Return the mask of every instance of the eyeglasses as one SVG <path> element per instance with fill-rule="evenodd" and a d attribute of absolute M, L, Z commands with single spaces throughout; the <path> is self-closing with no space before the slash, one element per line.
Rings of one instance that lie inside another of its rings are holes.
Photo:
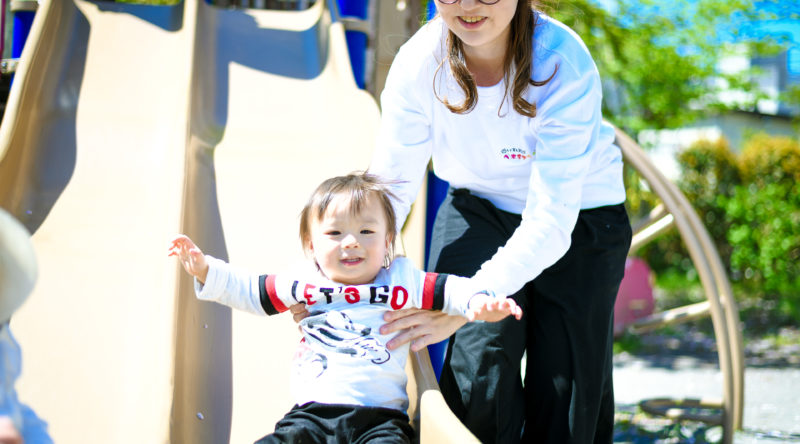
<path fill-rule="evenodd" d="M 477 0 L 481 3 L 487 5 L 492 5 L 497 3 L 501 0 Z M 454 4 L 459 2 L 462 0 L 438 0 L 440 3 L 445 4 Z"/>

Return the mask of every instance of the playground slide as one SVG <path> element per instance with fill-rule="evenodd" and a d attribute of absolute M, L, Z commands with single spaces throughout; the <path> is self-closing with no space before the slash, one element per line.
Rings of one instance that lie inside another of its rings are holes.
<path fill-rule="evenodd" d="M 292 405 L 287 386 L 290 359 L 300 335 L 288 314 L 266 320 L 195 300 L 191 285 L 166 251 L 170 236 L 182 231 L 194 238 L 207 252 L 253 271 L 277 271 L 302 258 L 297 232 L 298 215 L 307 195 L 325 177 L 367 167 L 379 116 L 374 99 L 354 86 L 342 26 L 321 1 L 304 12 L 223 10 L 197 0 L 187 0 L 176 6 L 148 6 L 74 0 L 45 0 L 40 5 L 16 75 L 0 133 L 0 204 L 31 230 L 41 272 L 34 292 L 10 324 L 23 348 L 24 370 L 18 385 L 19 396 L 48 421 L 56 443 L 194 443 L 251 442 L 266 433 Z"/>

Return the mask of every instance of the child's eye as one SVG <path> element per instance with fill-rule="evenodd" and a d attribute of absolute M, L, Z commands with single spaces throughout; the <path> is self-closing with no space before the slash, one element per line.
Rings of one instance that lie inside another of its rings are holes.
<path fill-rule="evenodd" d="M 373 230 L 367 229 L 363 229 L 362 231 L 361 229 L 361 234 L 373 234 L 374 232 Z"/>
<path fill-rule="evenodd" d="M 339 231 L 335 230 L 330 230 L 332 231 L 328 231 L 324 234 L 331 236 L 335 236 L 341 234 Z"/>

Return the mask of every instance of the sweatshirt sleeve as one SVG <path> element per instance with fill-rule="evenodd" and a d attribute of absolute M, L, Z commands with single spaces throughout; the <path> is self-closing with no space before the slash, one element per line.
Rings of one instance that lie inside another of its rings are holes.
<path fill-rule="evenodd" d="M 466 316 L 470 300 L 474 295 L 483 290 L 475 288 L 473 279 L 442 273 L 426 272 L 409 266 L 409 272 L 413 274 L 417 289 L 417 298 L 414 305 L 419 308 L 430 310 L 437 310 L 453 316 Z"/>
<path fill-rule="evenodd" d="M 428 164 L 432 153 L 432 144 L 430 115 L 415 89 L 419 87 L 416 83 L 419 72 L 419 60 L 412 60 L 414 49 L 403 46 L 391 66 L 381 98 L 382 115 L 374 154 L 368 171 L 392 182 L 390 188 L 395 197 L 394 204 L 398 233 L 403 224 L 426 176 Z"/>
<path fill-rule="evenodd" d="M 598 143 L 602 122 L 600 77 L 586 48 L 575 52 L 579 55 L 570 59 L 562 58 L 555 76 L 543 89 L 538 105 L 538 114 L 530 123 L 536 142 L 536 150 L 529 182 L 529 190 L 520 225 L 503 247 L 499 249 L 489 261 L 485 262 L 473 278 L 476 286 L 490 288 L 500 295 L 513 294 L 563 256 L 570 247 L 571 235 L 581 208 L 582 186 L 590 166 L 593 146 Z"/>
<path fill-rule="evenodd" d="M 261 316 L 277 314 L 286 311 L 294 302 L 285 291 L 278 291 L 280 287 L 278 278 L 274 275 L 264 275 L 260 276 L 252 275 L 237 270 L 229 264 L 211 256 L 205 255 L 210 268 L 204 285 L 195 279 L 194 283 L 197 299 L 216 302 L 227 306 Z"/>

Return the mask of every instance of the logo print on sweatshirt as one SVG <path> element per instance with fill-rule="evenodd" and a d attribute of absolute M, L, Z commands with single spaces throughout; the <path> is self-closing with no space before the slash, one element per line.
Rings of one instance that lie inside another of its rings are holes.
<path fill-rule="evenodd" d="M 313 312 L 299 323 L 303 330 L 305 339 L 311 344 L 316 344 L 326 350 L 336 353 L 340 353 L 367 360 L 375 364 L 382 364 L 390 360 L 390 353 L 382 343 L 371 334 L 371 327 L 353 322 L 345 313 L 335 311 L 327 312 Z"/>
<path fill-rule="evenodd" d="M 500 155 L 502 159 L 507 160 L 519 162 L 524 161 L 531 159 L 535 157 L 535 149 L 530 153 L 523 149 L 514 147 L 508 148 L 502 148 L 500 151 Z"/>

